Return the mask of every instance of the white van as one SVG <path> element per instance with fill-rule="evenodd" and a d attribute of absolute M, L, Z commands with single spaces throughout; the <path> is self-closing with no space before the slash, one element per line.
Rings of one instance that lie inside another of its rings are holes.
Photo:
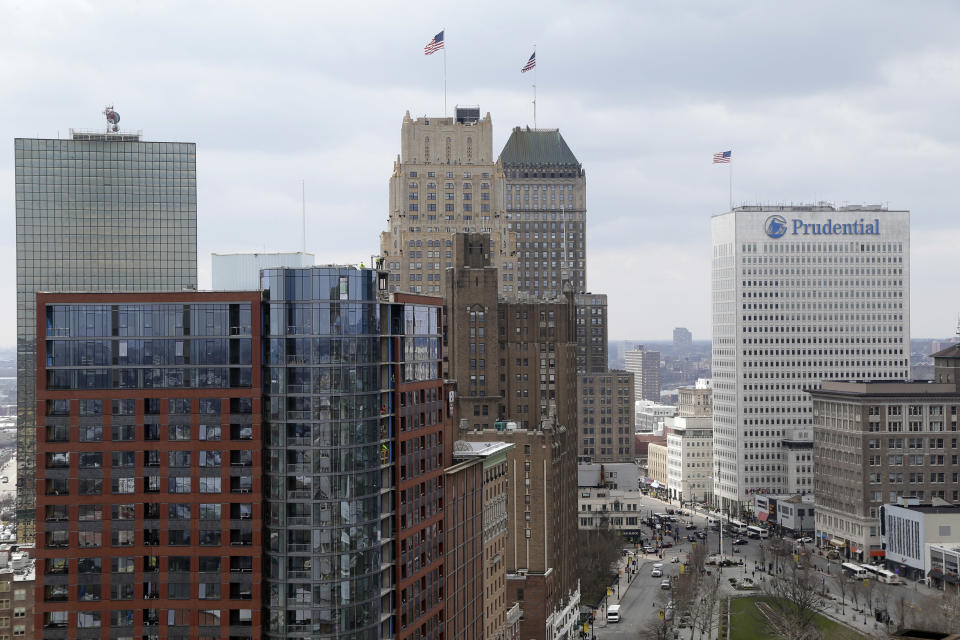
<path fill-rule="evenodd" d="M 607 623 L 616 623 L 621 620 L 620 613 L 621 605 L 612 605 L 608 607 L 607 614 Z"/>

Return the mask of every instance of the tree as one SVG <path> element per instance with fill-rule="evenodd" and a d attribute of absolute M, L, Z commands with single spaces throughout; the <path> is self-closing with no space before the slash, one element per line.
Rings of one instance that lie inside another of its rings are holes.
<path fill-rule="evenodd" d="M 639 637 L 643 640 L 671 640 L 673 636 L 670 623 L 664 619 L 659 618 L 650 622 L 641 629 Z"/>
<path fill-rule="evenodd" d="M 614 567 L 622 552 L 622 541 L 620 535 L 615 531 L 605 528 L 590 530 L 578 529 L 578 548 L 582 596 L 584 602 L 592 604 L 599 602 L 606 593 L 606 588 L 612 581 L 616 573 Z"/>
<path fill-rule="evenodd" d="M 816 618 L 825 608 L 826 602 L 824 597 L 816 588 L 818 579 L 810 570 L 792 566 L 782 575 L 772 576 L 764 582 L 764 591 L 770 599 L 757 603 L 762 615 L 761 619 L 764 630 L 773 637 L 783 640 L 812 640 L 821 637 L 814 623 Z"/>
<path fill-rule="evenodd" d="M 853 578 L 845 573 L 841 571 L 838 575 L 833 577 L 833 581 L 836 585 L 841 597 L 842 612 L 845 616 L 845 599 L 848 593 L 852 590 L 853 584 Z"/>

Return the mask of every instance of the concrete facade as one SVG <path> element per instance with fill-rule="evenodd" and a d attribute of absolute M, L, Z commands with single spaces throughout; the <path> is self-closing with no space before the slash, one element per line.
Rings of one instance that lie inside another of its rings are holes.
<path fill-rule="evenodd" d="M 681 417 L 667 418 L 665 422 L 665 431 L 667 438 L 668 460 L 668 489 L 670 497 L 685 502 L 710 502 L 712 497 L 712 462 L 712 421 L 708 416 L 703 417 Z"/>
<path fill-rule="evenodd" d="M 668 448 L 666 444 L 650 443 L 647 448 L 647 477 L 649 483 L 658 482 L 665 490 L 668 486 L 669 480 L 669 461 Z"/>
<path fill-rule="evenodd" d="M 707 417 L 712 416 L 712 385 L 710 379 L 699 379 L 695 386 L 686 386 L 678 388 L 678 398 L 677 415 L 684 417 Z"/>
<path fill-rule="evenodd" d="M 880 536 L 880 506 L 898 498 L 914 498 L 921 502 L 937 498 L 955 504 L 960 503 L 960 447 L 957 416 L 960 405 L 960 390 L 956 376 L 960 363 L 960 348 L 952 347 L 934 355 L 935 382 L 874 381 L 870 382 L 823 382 L 818 390 L 810 391 L 813 406 L 814 448 L 813 452 L 814 490 L 817 507 L 817 534 L 822 541 L 838 547 L 853 557 L 883 557 Z"/>
<path fill-rule="evenodd" d="M 882 508 L 882 538 L 886 554 L 884 561 L 886 568 L 915 580 L 927 577 L 933 569 L 931 562 L 931 549 L 936 547 L 942 550 L 945 545 L 956 544 L 960 536 L 960 505 L 938 504 L 909 504 L 916 501 L 905 499 L 899 504 L 885 504 Z M 940 576 L 933 575 L 937 579 L 947 583 L 949 578 L 956 578 L 956 569 L 954 564 L 952 577 L 949 572 L 949 554 L 944 557 Z"/>
<path fill-rule="evenodd" d="M 712 361 L 715 473 L 714 494 L 719 506 L 737 513 L 749 510 L 753 494 L 764 492 L 778 494 L 813 487 L 813 473 L 801 458 L 786 455 L 785 443 L 811 442 L 813 435 L 812 409 L 805 391 L 831 379 L 903 379 L 909 374 L 910 244 L 909 211 L 888 211 L 880 206 L 834 207 L 827 204 L 787 206 L 743 206 L 711 218 L 712 250 Z"/>
<path fill-rule="evenodd" d="M 641 344 L 633 350 L 624 352 L 624 369 L 635 374 L 635 401 L 647 400 L 660 403 L 660 352 L 646 349 Z"/>

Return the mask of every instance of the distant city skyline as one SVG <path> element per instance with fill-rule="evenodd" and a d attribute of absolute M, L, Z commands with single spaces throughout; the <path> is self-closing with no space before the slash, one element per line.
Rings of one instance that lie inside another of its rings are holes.
<path fill-rule="evenodd" d="M 515 126 L 533 125 L 532 74 L 518 72 L 537 42 L 537 127 L 559 129 L 589 175 L 586 290 L 609 295 L 610 340 L 637 334 L 669 340 L 673 327 L 684 326 L 703 339 L 710 331 L 710 217 L 728 209 L 728 166 L 733 168 L 733 203 L 879 203 L 912 211 L 912 337 L 950 337 L 960 308 L 938 300 L 957 299 L 954 246 L 960 231 L 952 185 L 960 167 L 960 139 L 954 117 L 960 102 L 953 69 L 960 60 L 960 6 L 943 1 L 913 5 L 859 1 L 838 5 L 822 2 L 767 7 L 749 2 L 635 5 L 604 2 L 551 8 L 491 2 L 482 13 L 447 3 L 430 3 L 414 14 L 398 5 L 324 7 L 301 6 L 280 12 L 258 5 L 222 7 L 212 3 L 90 6 L 23 3 L 6 10 L 0 52 L 13 63 L 0 68 L 0 78 L 12 99 L 0 103 L 0 211 L 9 231 L 0 238 L 0 296 L 14 299 L 14 137 L 67 137 L 69 128 L 102 129 L 104 105 L 114 104 L 122 129 L 141 130 L 149 140 L 189 140 L 197 142 L 199 285 L 211 285 L 209 254 L 215 252 L 301 250 L 300 181 L 305 181 L 308 250 L 322 263 L 370 261 L 386 223 L 389 182 L 403 114 L 443 116 L 442 55 L 423 56 L 423 45 L 443 28 L 447 63 L 447 114 L 457 105 L 478 105 L 493 116 L 493 149 L 501 149 Z M 15 345 L 15 317 L 11 312 L 0 317 L 0 347 Z M 731 165 L 712 165 L 713 153 L 732 149 Z M 608 61 L 631 60 L 629 76 Z M 750 45 L 716 47 L 717 40 Z M 491 32 L 503 46 L 489 47 Z"/>

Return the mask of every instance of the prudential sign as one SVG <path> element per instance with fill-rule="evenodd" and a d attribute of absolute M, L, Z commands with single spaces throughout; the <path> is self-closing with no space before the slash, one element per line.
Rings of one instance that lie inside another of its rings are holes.
<path fill-rule="evenodd" d="M 768 217 L 765 223 L 765 232 L 770 238 L 777 239 L 792 231 L 792 235 L 880 235 L 879 219 L 875 219 L 871 222 L 867 222 L 862 218 L 857 221 L 840 223 L 829 219 L 821 223 L 808 223 L 796 218 L 789 221 L 783 216 L 776 214 Z"/>

